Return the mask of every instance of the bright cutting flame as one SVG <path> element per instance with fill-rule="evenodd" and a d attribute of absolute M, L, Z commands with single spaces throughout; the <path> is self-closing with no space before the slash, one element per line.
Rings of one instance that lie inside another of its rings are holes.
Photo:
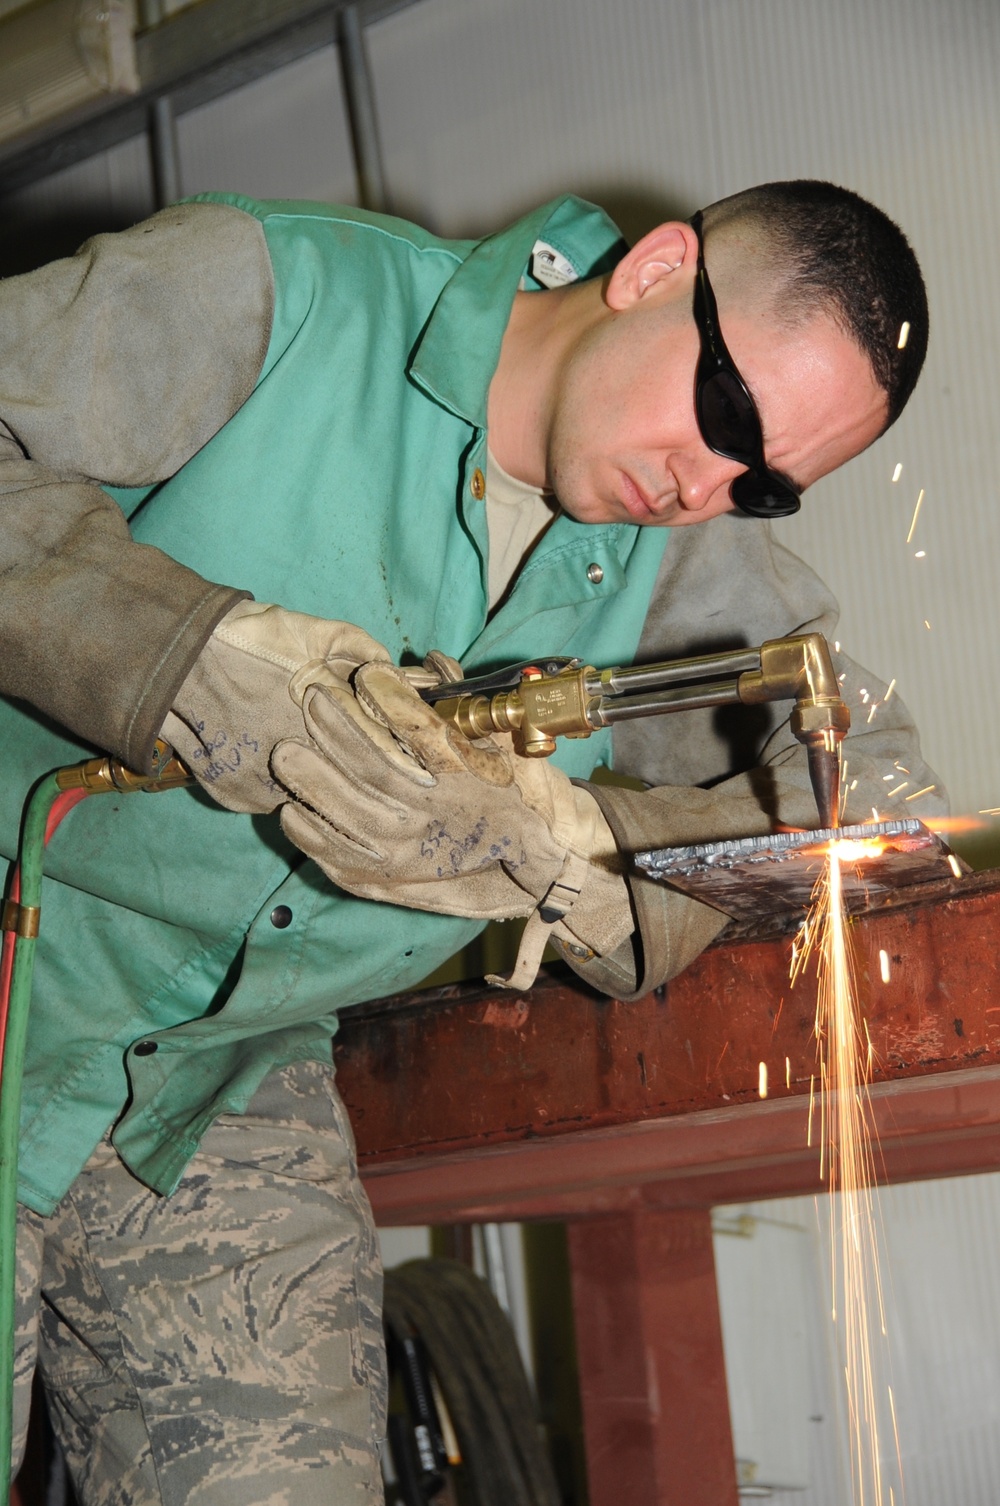
<path fill-rule="evenodd" d="M 980 820 L 971 815 L 958 815 L 954 816 L 921 817 L 921 824 L 934 833 L 943 833 L 957 835 L 968 833 L 985 829 L 988 823 Z M 988 814 L 986 811 L 978 814 Z"/>
<path fill-rule="evenodd" d="M 841 839 L 828 843 L 828 850 L 836 855 L 841 863 L 853 863 L 881 855 L 885 849 L 885 841 L 879 838 L 865 838 L 863 839 Z"/>
<path fill-rule="evenodd" d="M 832 1196 L 834 1235 L 831 1256 L 831 1308 L 835 1322 L 842 1323 L 854 1500 L 857 1506 L 890 1506 L 895 1497 L 881 1457 L 879 1430 L 881 1393 L 876 1372 L 877 1343 L 887 1335 L 879 1265 L 874 1202 L 875 1169 L 870 1122 L 869 1085 L 876 1054 L 866 1022 L 858 1006 L 843 890 L 842 867 L 876 855 L 885 845 L 876 839 L 830 841 L 826 861 L 793 951 L 792 982 L 800 975 L 810 954 L 816 956 L 818 989 L 815 1022 L 819 1082 L 820 1170 Z M 809 1141 L 811 1145 L 813 1103 L 811 1092 Z M 897 1437 L 896 1460 L 902 1475 Z"/>

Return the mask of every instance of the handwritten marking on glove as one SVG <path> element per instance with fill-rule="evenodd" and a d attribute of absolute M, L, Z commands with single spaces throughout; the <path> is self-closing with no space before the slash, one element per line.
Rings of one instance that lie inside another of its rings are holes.
<path fill-rule="evenodd" d="M 204 785 L 209 786 L 237 772 L 245 761 L 244 755 L 252 756 L 260 751 L 260 742 L 247 730 L 233 737 L 224 729 L 210 736 L 206 733 L 204 722 L 198 722 L 194 729 L 200 742 L 187 754 L 193 771 Z M 269 774 L 265 779 L 256 771 L 255 778 L 266 789 L 281 790 L 276 781 Z"/>
<path fill-rule="evenodd" d="M 505 861 L 513 844 L 508 836 L 484 846 L 483 839 L 489 823 L 482 816 L 464 837 L 456 837 L 440 819 L 433 820 L 428 826 L 420 847 L 420 857 L 437 864 L 434 875 L 440 877 L 478 871 L 494 863 Z"/>
<path fill-rule="evenodd" d="M 238 769 L 242 761 L 242 749 L 253 754 L 259 750 L 259 744 L 247 730 L 233 738 L 224 729 L 213 736 L 206 735 L 204 722 L 195 725 L 200 745 L 191 752 L 191 764 L 200 763 L 198 774 L 206 782 L 211 782 Z"/>

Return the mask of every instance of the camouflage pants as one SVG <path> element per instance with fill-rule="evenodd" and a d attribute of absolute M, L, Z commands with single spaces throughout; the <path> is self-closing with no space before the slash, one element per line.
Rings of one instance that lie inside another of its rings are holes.
<path fill-rule="evenodd" d="M 50 1218 L 20 1209 L 17 1376 L 21 1439 L 35 1352 L 55 1425 L 84 1506 L 371 1506 L 383 1500 L 377 1455 L 384 1421 L 385 1379 L 380 1317 L 381 1275 L 372 1217 L 357 1175 L 351 1131 L 328 1066 L 307 1061 L 271 1073 L 242 1116 L 222 1116 L 209 1131 L 176 1192 L 168 1199 L 152 1194 L 126 1170 L 109 1144 L 103 1142 Z"/>

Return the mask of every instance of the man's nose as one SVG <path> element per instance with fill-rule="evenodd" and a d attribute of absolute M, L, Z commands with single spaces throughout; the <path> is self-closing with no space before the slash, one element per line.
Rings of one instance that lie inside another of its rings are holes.
<path fill-rule="evenodd" d="M 678 499 L 684 511 L 699 512 L 706 508 L 718 491 L 724 491 L 728 501 L 730 484 L 746 468 L 740 463 L 715 454 L 706 448 L 704 455 L 688 459 L 680 467 L 675 463 L 673 467 L 678 486 Z"/>

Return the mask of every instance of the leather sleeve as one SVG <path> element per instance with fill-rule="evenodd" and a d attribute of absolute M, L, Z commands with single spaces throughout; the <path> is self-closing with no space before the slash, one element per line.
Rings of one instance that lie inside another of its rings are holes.
<path fill-rule="evenodd" d="M 806 828 L 818 825 L 805 752 L 789 732 L 789 704 L 706 709 L 617 724 L 614 730 L 614 770 L 650 785 L 645 791 L 591 784 L 625 861 L 636 924 L 633 939 L 611 957 L 579 962 L 564 948 L 564 956 L 593 986 L 622 998 L 639 997 L 684 969 L 722 929 L 729 917 L 633 870 L 628 860 L 643 849 L 766 834 L 779 823 Z M 680 530 L 669 540 L 636 660 L 646 662 L 762 643 L 772 638 L 819 630 L 833 643 L 839 612 L 835 599 L 811 569 L 772 539 L 771 525 L 727 514 L 709 523 Z M 853 724 L 844 745 L 845 822 L 871 820 L 874 807 L 882 817 L 939 815 L 947 812 L 947 793 L 921 756 L 918 734 L 905 705 L 894 691 L 886 700 L 886 683 L 835 650 L 834 658 Z M 910 802 L 905 797 L 931 786 L 927 793 Z"/>
<path fill-rule="evenodd" d="M 142 488 L 170 477 L 223 426 L 252 392 L 266 353 L 273 311 L 273 279 L 262 228 L 253 217 L 226 205 L 192 204 L 173 207 L 120 234 L 95 236 L 73 256 L 0 285 L 0 692 L 24 699 L 75 734 L 141 769 L 148 768 L 152 746 L 173 697 L 217 621 L 246 592 L 207 581 L 153 547 L 135 543 L 120 508 L 99 484 Z"/>

